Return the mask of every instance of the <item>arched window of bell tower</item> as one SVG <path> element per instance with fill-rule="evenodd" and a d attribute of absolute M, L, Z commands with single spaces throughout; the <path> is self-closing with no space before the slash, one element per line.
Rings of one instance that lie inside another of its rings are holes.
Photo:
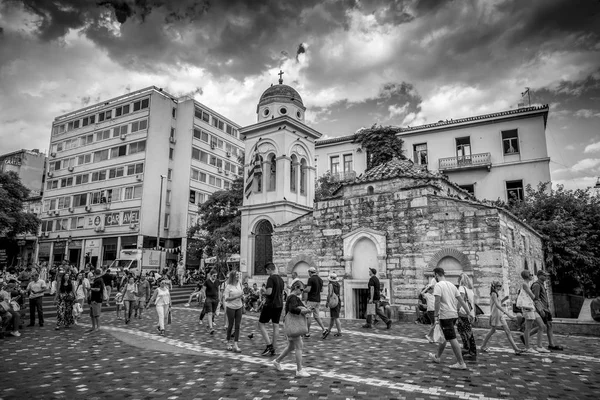
<path fill-rule="evenodd" d="M 275 191 L 276 189 L 276 173 L 277 175 L 276 166 L 276 158 L 275 154 L 271 154 L 268 158 L 269 161 L 268 166 L 269 164 L 268 185 L 268 190 L 271 191 Z"/>
<path fill-rule="evenodd" d="M 263 173 L 262 169 L 263 165 L 263 160 L 262 156 L 259 156 L 259 165 L 256 169 L 254 173 L 255 174 L 256 186 L 256 192 L 262 192 L 263 190 Z"/>
<path fill-rule="evenodd" d="M 300 168 L 300 192 L 302 195 L 306 195 L 307 179 L 307 163 L 306 159 L 303 158 L 301 161 Z"/>
<path fill-rule="evenodd" d="M 298 161 L 296 155 L 292 155 L 290 163 L 291 163 L 290 174 L 290 190 L 295 193 L 297 189 L 296 184 L 297 186 L 297 177 Z"/>

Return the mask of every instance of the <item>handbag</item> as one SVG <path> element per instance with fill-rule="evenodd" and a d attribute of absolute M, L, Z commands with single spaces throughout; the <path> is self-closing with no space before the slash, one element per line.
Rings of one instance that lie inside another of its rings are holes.
<path fill-rule="evenodd" d="M 284 326 L 283 330 L 285 335 L 290 338 L 297 337 L 304 335 L 308 333 L 308 329 L 307 320 L 305 316 L 301 314 L 295 314 L 288 312 L 285 317 L 284 322 Z"/>
<path fill-rule="evenodd" d="M 339 297 L 334 293 L 336 292 L 332 292 L 332 293 L 328 300 L 329 308 L 335 308 L 338 306 L 339 302 Z"/>
<path fill-rule="evenodd" d="M 369 303 L 368 305 L 367 303 L 366 314 L 367 315 L 374 315 L 376 314 L 376 310 L 375 305 L 374 303 Z"/>
<path fill-rule="evenodd" d="M 171 312 L 171 307 L 169 307 L 169 309 L 167 319 L 167 324 L 170 325 L 172 321 Z"/>
<path fill-rule="evenodd" d="M 534 303 L 533 301 L 525 291 L 521 290 L 520 290 L 518 295 L 517 298 L 516 305 L 518 308 L 533 309 L 534 307 Z"/>

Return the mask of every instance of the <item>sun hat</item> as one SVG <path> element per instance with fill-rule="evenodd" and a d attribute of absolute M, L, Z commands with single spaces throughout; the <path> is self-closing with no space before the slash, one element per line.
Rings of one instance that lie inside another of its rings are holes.
<path fill-rule="evenodd" d="M 331 273 L 329 277 L 329 280 L 332 281 L 337 281 L 338 279 L 337 274 L 335 273 Z"/>
<path fill-rule="evenodd" d="M 315 267 L 311 267 L 307 270 L 310 272 L 316 273 L 317 271 Z"/>

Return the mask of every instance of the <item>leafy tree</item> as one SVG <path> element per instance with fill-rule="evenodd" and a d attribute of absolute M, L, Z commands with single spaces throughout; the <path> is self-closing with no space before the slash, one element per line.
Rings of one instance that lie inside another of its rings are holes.
<path fill-rule="evenodd" d="M 564 293 L 583 292 L 584 296 L 600 295 L 600 197 L 591 195 L 589 190 L 565 190 L 561 184 L 555 189 L 549 190 L 549 183 L 540 183 L 535 190 L 528 184 L 524 201 L 512 201 L 504 206 L 518 217 L 522 219 L 543 235 L 543 243 L 546 265 L 552 275 L 553 287 L 555 291 Z"/>
<path fill-rule="evenodd" d="M 315 192 L 314 201 L 316 202 L 331 197 L 335 191 L 340 187 L 340 183 L 335 180 L 330 171 L 328 171 L 318 178 L 315 185 Z"/>
<path fill-rule="evenodd" d="M 215 192 L 200 206 L 198 212 L 201 217 L 197 225 L 190 228 L 188 232 L 189 245 L 188 252 L 199 258 L 203 256 L 216 257 L 220 275 L 227 273 L 226 259 L 233 254 L 239 253 L 240 249 L 241 223 L 241 213 L 239 209 L 243 201 L 243 178 L 240 177 L 233 182 L 229 190 Z"/>
<path fill-rule="evenodd" d="M 405 159 L 403 147 L 403 140 L 396 135 L 401 129 L 389 126 L 385 127 L 375 124 L 370 128 L 361 130 L 356 134 L 355 143 L 360 143 L 361 147 L 367 152 L 367 170 L 387 162 L 394 158 Z"/>
<path fill-rule="evenodd" d="M 36 233 L 41 222 L 34 214 L 24 212 L 23 203 L 29 195 L 29 189 L 24 186 L 15 172 L 10 171 L 8 172 L 0 172 L 0 235 L 12 240 L 16 235 L 28 233 Z"/>

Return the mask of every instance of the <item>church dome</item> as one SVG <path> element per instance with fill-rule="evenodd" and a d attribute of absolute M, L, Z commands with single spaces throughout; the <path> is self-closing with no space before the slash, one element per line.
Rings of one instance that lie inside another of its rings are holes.
<path fill-rule="evenodd" d="M 261 96 L 259 102 L 258 107 L 269 104 L 275 102 L 290 102 L 295 104 L 300 107 L 304 108 L 303 102 L 301 97 L 297 91 L 291 87 L 287 85 L 281 83 L 277 85 L 273 85 L 266 90 L 264 92 Z"/>

